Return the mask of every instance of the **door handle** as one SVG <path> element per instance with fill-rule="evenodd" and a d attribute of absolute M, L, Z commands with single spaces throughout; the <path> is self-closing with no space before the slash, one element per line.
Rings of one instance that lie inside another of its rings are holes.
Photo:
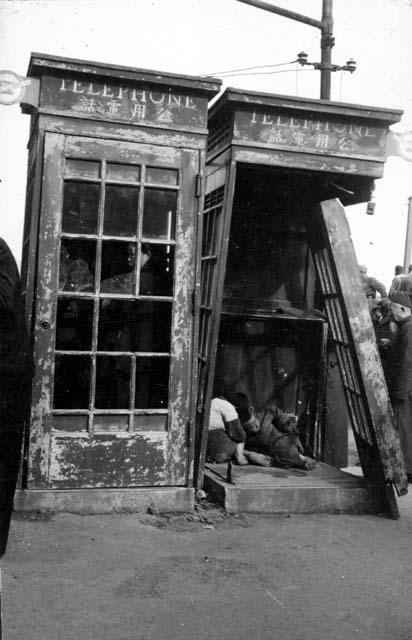
<path fill-rule="evenodd" d="M 50 328 L 50 321 L 46 320 L 42 320 L 40 323 L 40 325 L 43 329 L 47 329 Z"/>

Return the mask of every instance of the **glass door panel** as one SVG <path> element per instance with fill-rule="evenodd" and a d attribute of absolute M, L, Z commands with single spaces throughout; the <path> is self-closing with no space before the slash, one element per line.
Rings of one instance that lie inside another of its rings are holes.
<path fill-rule="evenodd" d="M 179 468 L 179 483 L 184 481 L 186 455 L 185 440 L 177 432 L 186 429 L 190 380 L 191 347 L 189 339 L 191 322 L 191 289 L 194 285 L 194 245 L 187 245 L 186 237 L 194 237 L 195 209 L 191 200 L 199 153 L 131 143 L 114 145 L 112 141 L 100 141 L 97 146 L 92 139 L 47 134 L 54 149 L 45 156 L 45 171 L 49 177 L 42 206 L 45 226 L 54 224 L 53 248 L 43 243 L 39 264 L 46 264 L 49 250 L 56 265 L 47 276 L 55 289 L 55 298 L 40 292 L 38 313 L 40 318 L 46 311 L 50 320 L 38 326 L 51 327 L 49 333 L 38 330 L 39 344 L 54 356 L 48 367 L 45 362 L 42 380 L 50 380 L 50 406 L 37 426 L 40 432 L 47 421 L 62 447 L 65 433 L 69 437 L 62 450 L 73 448 L 77 437 L 87 454 L 84 464 L 90 465 L 85 476 L 73 465 L 70 478 L 64 478 L 65 462 L 55 460 L 52 472 L 47 481 L 58 486 L 93 486 L 93 476 L 102 477 L 97 465 L 103 463 L 96 452 L 102 438 L 121 436 L 123 443 L 130 442 L 140 462 L 128 476 L 130 485 L 163 484 L 173 465 L 167 461 L 169 446 Z M 106 479 L 106 486 L 121 486 L 123 479 L 122 467 L 126 456 L 111 452 L 108 443 L 106 456 L 119 455 L 118 472 Z M 191 166 L 190 188 L 184 188 L 182 166 Z M 164 460 L 155 478 L 150 468 L 151 460 Z M 177 226 L 186 242 L 184 248 L 176 234 Z M 60 199 L 60 210 L 56 213 L 55 203 Z M 175 282 L 176 272 L 184 275 Z"/>
<path fill-rule="evenodd" d="M 100 188 L 98 184 L 72 181 L 66 181 L 64 187 L 63 213 L 62 216 L 62 231 L 69 233 L 77 233 L 92 234 L 97 232 L 97 223 Z"/>

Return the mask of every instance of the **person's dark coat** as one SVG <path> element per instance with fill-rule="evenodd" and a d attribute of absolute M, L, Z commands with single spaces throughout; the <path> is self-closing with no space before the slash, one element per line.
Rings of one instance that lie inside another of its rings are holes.
<path fill-rule="evenodd" d="M 28 405 L 30 384 L 33 371 L 31 359 L 29 355 L 29 343 L 25 323 L 20 278 L 15 260 L 5 241 L 0 238 L 0 556 L 5 552 L 21 451 L 23 431 Z"/>
<path fill-rule="evenodd" d="M 19 386 L 32 377 L 32 368 L 29 353 L 29 345 L 24 316 L 24 310 L 19 273 L 13 255 L 4 240 L 0 238 L 0 385 L 9 387 L 16 384 Z"/>
<path fill-rule="evenodd" d="M 406 400 L 412 392 L 412 316 L 409 316 L 398 324 L 398 329 L 387 358 L 386 372 L 388 389 L 392 404 Z"/>
<path fill-rule="evenodd" d="M 405 462 L 408 477 L 412 476 L 412 315 L 408 317 L 398 324 L 398 330 L 387 357 L 385 369 L 389 394 L 394 413 L 395 421 Z"/>

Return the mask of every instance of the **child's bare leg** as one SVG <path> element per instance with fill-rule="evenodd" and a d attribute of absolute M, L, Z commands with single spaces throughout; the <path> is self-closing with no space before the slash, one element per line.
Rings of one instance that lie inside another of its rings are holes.
<path fill-rule="evenodd" d="M 267 467 L 272 466 L 272 459 L 270 456 L 257 452 L 244 450 L 244 455 L 248 460 L 250 464 Z"/>
<path fill-rule="evenodd" d="M 241 442 L 236 444 L 235 455 L 235 459 L 238 465 L 247 465 L 248 461 L 244 454 L 244 442 Z"/>
<path fill-rule="evenodd" d="M 314 469 L 317 465 L 316 466 L 316 461 L 312 458 L 299 454 L 299 459 L 300 457 L 301 464 L 305 469 L 310 470 Z"/>

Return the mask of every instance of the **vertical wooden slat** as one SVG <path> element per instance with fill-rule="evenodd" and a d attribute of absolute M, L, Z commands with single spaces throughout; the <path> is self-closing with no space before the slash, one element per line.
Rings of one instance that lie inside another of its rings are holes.
<path fill-rule="evenodd" d="M 344 208 L 337 199 L 321 203 L 314 220 L 312 241 L 319 278 L 325 297 L 325 301 L 336 349 L 351 422 L 355 434 L 364 475 L 375 482 L 391 515 L 397 518 L 398 510 L 391 488 L 392 484 L 400 495 L 408 489 L 404 463 L 390 405 L 385 381 L 367 301 L 362 289 L 358 267 Z M 330 304 L 331 291 L 335 302 Z"/>

